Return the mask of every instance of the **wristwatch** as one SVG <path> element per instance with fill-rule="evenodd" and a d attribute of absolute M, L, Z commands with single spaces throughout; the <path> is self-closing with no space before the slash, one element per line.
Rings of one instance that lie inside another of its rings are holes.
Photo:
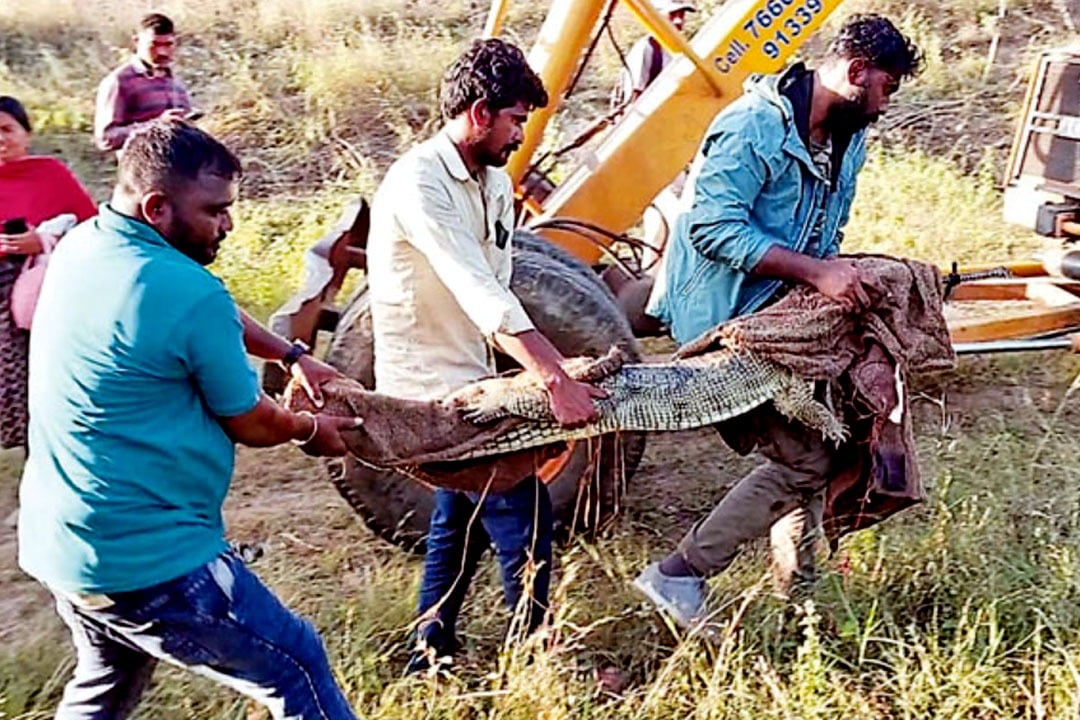
<path fill-rule="evenodd" d="M 289 348 L 279 361 L 282 367 L 287 371 L 299 360 L 302 355 L 310 353 L 310 347 L 302 341 L 297 339 L 293 341 Z"/>

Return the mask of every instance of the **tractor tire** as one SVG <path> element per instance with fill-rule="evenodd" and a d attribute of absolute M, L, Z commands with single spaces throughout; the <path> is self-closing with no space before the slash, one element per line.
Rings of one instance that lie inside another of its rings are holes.
<path fill-rule="evenodd" d="M 632 359 L 639 359 L 639 349 L 625 318 L 620 313 L 606 288 L 584 264 L 568 265 L 554 255 L 515 245 L 512 288 L 539 330 L 565 355 L 600 355 L 616 344 Z M 594 536 L 617 514 L 626 482 L 632 475 L 644 453 L 645 435 L 627 432 L 572 444 L 566 453 L 544 465 L 541 471 L 551 494 L 557 537 L 563 540 L 575 534 Z M 363 521 L 380 537 L 411 551 L 423 552 L 434 491 L 396 471 L 370 467 L 350 456 L 328 462 L 330 480 Z M 326 358 L 329 363 L 367 387 L 373 387 L 373 347 L 370 302 L 365 288 L 352 297 L 341 316 Z"/>
<path fill-rule="evenodd" d="M 532 252 L 548 256 L 562 265 L 595 283 L 610 300 L 617 305 L 614 293 L 601 277 L 599 273 L 587 264 L 563 248 L 545 239 L 533 231 L 526 229 L 519 229 L 515 232 L 513 241 L 515 253 Z"/>

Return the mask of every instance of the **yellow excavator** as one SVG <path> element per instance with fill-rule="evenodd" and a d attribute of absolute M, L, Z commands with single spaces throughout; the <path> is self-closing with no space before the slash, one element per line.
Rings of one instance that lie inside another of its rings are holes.
<path fill-rule="evenodd" d="M 618 344 L 631 359 L 641 357 L 637 335 L 653 331 L 640 313 L 649 279 L 640 261 L 642 243 L 628 236 L 657 195 L 689 164 L 709 123 L 726 104 L 738 97 L 749 74 L 778 72 L 843 0 L 730 0 L 708 17 L 693 38 L 684 38 L 648 0 L 553 0 L 528 59 L 547 87 L 552 103 L 530 115 L 523 143 L 506 166 L 517 186 L 523 222 L 515 236 L 513 289 L 538 327 L 565 355 L 599 355 Z M 1006 214 L 1047 236 L 1080 237 L 1080 53 L 1056 52 L 1044 54 L 1035 70 L 1008 168 Z M 953 301 L 1009 301 L 1017 311 L 959 320 L 951 328 L 958 352 L 1006 351 L 1073 346 L 1071 337 L 1043 337 L 1080 328 L 1080 254 L 1063 253 L 1048 271 L 1046 263 L 1015 263 L 1003 267 L 951 268 L 945 272 Z M 618 5 L 625 7 L 674 58 L 639 96 L 596 123 L 587 134 L 596 142 L 578 151 L 562 182 L 553 183 L 542 170 L 552 153 L 536 156 L 546 129 Z M 369 302 L 363 282 L 339 311 L 333 303 L 350 268 L 363 268 L 369 213 L 363 201 L 346 209 L 337 225 L 306 254 L 308 284 L 271 319 L 274 330 L 314 346 L 321 330 L 331 332 L 325 359 L 344 373 L 373 387 L 373 356 Z M 575 444 L 539 470 L 548 483 L 560 532 L 595 532 L 617 513 L 621 496 L 643 453 L 644 435 L 623 434 Z M 396 471 L 366 466 L 354 457 L 328 464 L 331 481 L 376 534 L 407 548 L 420 549 L 427 529 L 431 491 Z M 487 36 L 499 35 L 511 0 L 493 0 L 484 31 Z M 268 366 L 263 382 L 269 391 L 280 389 L 283 379 Z"/>

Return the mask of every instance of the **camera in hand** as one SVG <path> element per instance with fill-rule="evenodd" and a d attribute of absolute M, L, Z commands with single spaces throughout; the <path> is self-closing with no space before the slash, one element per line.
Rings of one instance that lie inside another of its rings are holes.
<path fill-rule="evenodd" d="M 4 235 L 20 235 L 30 231 L 25 219 L 26 218 L 19 217 L 17 218 L 12 218 L 4 221 L 2 226 Z"/>

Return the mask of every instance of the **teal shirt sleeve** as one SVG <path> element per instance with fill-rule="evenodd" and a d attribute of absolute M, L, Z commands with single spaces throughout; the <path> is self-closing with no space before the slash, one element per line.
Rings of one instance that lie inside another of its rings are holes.
<path fill-rule="evenodd" d="M 752 140 L 741 133 L 722 129 L 710 141 L 702 168 L 695 184 L 695 199 L 689 214 L 689 240 L 695 250 L 711 260 L 726 264 L 741 272 L 750 273 L 771 247 L 780 242 L 760 231 L 751 220 L 753 206 L 768 177 L 767 163 L 757 150 Z"/>
<path fill-rule="evenodd" d="M 252 410 L 260 400 L 260 391 L 255 371 L 248 359 L 243 342 L 243 328 L 236 305 L 227 292 L 222 288 L 195 304 L 182 321 L 178 329 L 182 359 L 211 413 L 218 417 L 234 417 Z"/>

